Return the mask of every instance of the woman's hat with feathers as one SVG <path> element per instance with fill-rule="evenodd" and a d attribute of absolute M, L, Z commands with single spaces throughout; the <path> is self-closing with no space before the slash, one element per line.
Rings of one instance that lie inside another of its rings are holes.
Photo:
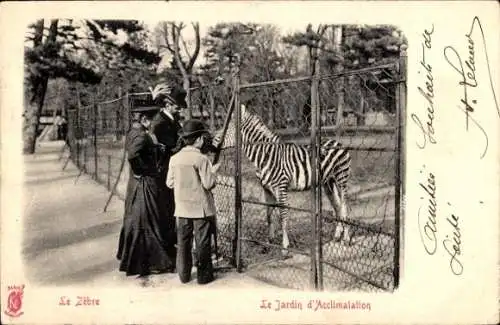
<path fill-rule="evenodd" d="M 148 87 L 152 95 L 152 99 L 156 102 L 163 104 L 165 102 L 176 105 L 182 108 L 186 108 L 187 104 L 185 99 L 187 95 L 186 91 L 181 87 L 164 82 L 157 84 L 154 88 Z"/>

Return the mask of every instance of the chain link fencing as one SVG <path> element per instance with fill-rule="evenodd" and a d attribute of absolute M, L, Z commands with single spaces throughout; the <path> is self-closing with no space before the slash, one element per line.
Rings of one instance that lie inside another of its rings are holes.
<path fill-rule="evenodd" d="M 300 289 L 349 290 L 393 290 L 398 284 L 400 237 L 400 204 L 402 192 L 402 117 L 404 113 L 405 97 L 404 63 L 347 72 L 331 76 L 317 76 L 317 87 L 311 77 L 264 82 L 256 84 L 210 85 L 193 88 L 189 91 L 192 117 L 204 120 L 212 131 L 220 130 L 228 120 L 235 127 L 243 122 L 236 119 L 241 115 L 230 112 L 233 98 L 236 107 L 243 103 L 249 113 L 258 117 L 263 125 L 279 137 L 281 143 L 302 146 L 311 154 L 314 147 L 323 145 L 330 140 L 337 140 L 348 151 L 351 158 L 351 170 L 347 188 L 348 219 L 344 220 L 337 218 L 329 201 L 324 195 L 319 206 L 320 219 L 316 218 L 318 205 L 313 204 L 318 188 L 288 192 L 287 206 L 280 206 L 264 191 L 254 165 L 244 149 L 259 143 L 241 142 L 240 149 L 234 144 L 223 148 L 218 158 L 221 166 L 214 194 L 217 210 L 217 249 L 219 256 L 230 265 L 255 277 L 282 287 Z M 125 137 L 129 127 L 130 108 L 139 105 L 146 105 L 148 93 L 127 95 L 68 111 L 67 163 L 70 159 L 80 170 L 108 188 L 110 195 L 103 203 L 105 209 L 114 195 L 124 199 L 128 174 L 124 145 Z M 290 258 L 284 259 L 281 254 L 283 233 L 279 209 L 287 209 Z M 336 222 L 351 226 L 354 232 L 350 244 L 333 240 Z M 313 121 L 316 111 L 319 115 L 318 124 Z M 319 102 L 311 101 L 315 92 Z M 240 132 L 233 132 L 233 138 L 241 136 Z M 270 233 L 271 227 L 276 230 L 273 237 Z"/>
<path fill-rule="evenodd" d="M 69 149 L 63 151 L 62 156 L 65 156 L 64 151 L 68 151 L 63 169 L 70 160 L 76 165 L 80 172 L 75 183 L 83 173 L 90 175 L 92 179 L 106 187 L 110 193 L 110 197 L 102 199 L 105 211 L 112 197 L 116 196 L 121 199 L 125 198 L 129 169 L 124 148 L 126 135 L 129 129 L 130 113 L 130 106 L 134 104 L 133 99 L 140 98 L 142 94 L 128 94 L 115 99 L 95 103 L 85 106 L 78 105 L 77 108 L 68 110 L 68 133 L 65 147 Z"/>
<path fill-rule="evenodd" d="M 219 154 L 218 161 L 221 165 L 218 173 L 217 184 L 213 192 L 217 213 L 216 221 L 217 223 L 217 251 L 219 259 L 219 269 L 228 266 L 235 266 L 236 262 L 236 249 L 237 241 L 236 234 L 235 207 L 235 172 L 236 168 L 235 159 L 235 146 L 230 146 L 222 149 Z M 223 128 L 225 120 L 228 117 L 232 93 L 231 89 L 224 85 L 210 85 L 192 88 L 190 92 L 191 113 L 193 118 L 202 119 L 212 132 L 219 129 Z M 210 154 L 211 160 L 215 159 L 214 154 Z"/>
<path fill-rule="evenodd" d="M 257 174 L 264 180 L 278 162 L 272 159 L 290 159 L 289 165 L 295 164 L 291 154 L 275 155 L 269 145 L 265 154 L 258 149 L 260 142 L 247 141 L 252 130 L 245 130 L 245 119 L 239 122 L 240 127 L 241 157 L 237 167 L 241 180 L 241 263 L 248 273 L 262 280 L 287 288 L 336 290 L 391 291 L 397 286 L 399 270 L 399 239 L 400 197 L 402 185 L 401 170 L 401 125 L 399 116 L 403 102 L 397 95 L 403 82 L 397 64 L 345 72 L 334 76 L 320 76 L 316 92 L 319 104 L 317 125 L 312 122 L 314 107 L 311 103 L 313 82 L 309 77 L 241 85 L 237 90 L 240 102 L 250 114 L 257 116 L 263 126 L 279 137 L 274 146 L 286 143 L 307 148 L 311 164 L 307 168 L 314 168 L 312 153 L 314 146 L 325 146 L 327 141 L 336 140 L 348 151 L 351 158 L 347 195 L 348 219 L 336 217 L 333 206 L 323 193 L 320 204 L 313 205 L 318 188 L 312 186 L 304 190 L 288 192 L 288 199 L 285 206 L 279 205 L 263 188 Z M 281 257 L 283 231 L 279 208 L 287 210 L 291 258 Z M 335 226 L 339 223 L 350 228 L 353 234 L 349 242 L 334 240 Z M 319 229 L 314 220 L 315 211 L 319 207 Z M 270 234 L 270 227 L 277 229 L 278 237 Z M 284 145 L 281 149 L 286 152 L 290 146 Z M 264 167 L 257 170 L 260 161 Z M 319 274 L 313 275 L 315 266 Z M 299 174 L 298 166 L 293 173 Z M 252 128 L 261 128 L 252 123 Z"/>
<path fill-rule="evenodd" d="M 401 155 L 398 145 L 398 131 L 399 127 L 397 113 L 399 103 L 396 97 L 397 86 L 400 82 L 397 65 L 388 65 L 371 69 L 349 72 L 342 76 L 321 78 L 319 87 L 322 123 L 324 121 L 323 133 L 328 134 L 329 129 L 335 130 L 335 138 L 349 151 L 351 158 L 351 175 L 348 186 L 348 198 L 349 219 L 340 221 L 331 211 L 322 211 L 324 225 L 321 233 L 323 273 L 323 284 L 325 288 L 336 290 L 361 290 L 366 291 L 393 290 L 398 280 L 399 254 L 399 225 L 398 221 L 400 204 L 396 194 L 400 189 L 402 181 L 398 171 Z M 334 241 L 328 226 L 331 219 L 351 227 L 353 233 L 350 245 Z"/>

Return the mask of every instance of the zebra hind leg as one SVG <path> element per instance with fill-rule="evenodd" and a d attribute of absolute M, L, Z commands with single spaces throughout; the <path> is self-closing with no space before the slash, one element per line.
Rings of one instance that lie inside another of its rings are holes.
<path fill-rule="evenodd" d="M 334 226 L 333 230 L 334 234 L 333 239 L 337 242 L 341 240 L 343 233 L 343 228 L 341 223 L 335 220 L 335 217 L 338 217 L 338 214 L 335 212 L 336 215 L 332 218 L 331 222 L 333 222 Z M 333 208 L 336 209 L 336 205 L 333 198 L 333 186 L 334 186 L 333 182 L 328 181 L 323 188 L 326 195 L 332 205 Z"/>
<path fill-rule="evenodd" d="M 276 234 L 274 224 L 272 221 L 272 213 L 274 209 L 273 207 L 267 205 L 266 210 L 266 215 L 268 234 L 268 242 L 271 243 L 274 241 Z M 264 189 L 265 202 L 268 203 L 276 203 L 276 199 L 274 195 L 269 189 L 265 188 Z M 267 247 L 263 246 L 262 251 L 262 253 L 267 253 L 268 249 Z"/>
<path fill-rule="evenodd" d="M 331 179 L 326 182 L 325 190 L 328 198 L 334 208 L 337 220 L 335 226 L 334 240 L 338 242 L 339 241 L 343 240 L 350 245 L 352 241 L 352 236 L 350 226 L 343 221 L 347 219 L 347 207 L 346 203 L 345 198 L 342 191 L 340 191 L 334 179 Z"/>

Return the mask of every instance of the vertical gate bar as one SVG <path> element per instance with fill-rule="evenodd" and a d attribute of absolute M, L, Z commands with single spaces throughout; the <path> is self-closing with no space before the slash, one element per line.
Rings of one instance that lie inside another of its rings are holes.
<path fill-rule="evenodd" d="M 213 91 L 213 87 L 209 87 L 208 89 L 208 93 L 210 105 L 210 126 L 212 130 L 215 130 L 216 129 L 215 118 L 216 120 L 215 112 L 216 112 L 215 108 L 215 104 Z"/>
<path fill-rule="evenodd" d="M 86 174 L 87 172 L 87 159 L 88 161 L 87 153 L 88 155 L 87 148 L 87 134 L 86 129 L 85 127 L 85 131 L 82 132 L 85 138 L 85 141 L 83 145 L 83 170 Z"/>
<path fill-rule="evenodd" d="M 94 160 L 94 168 L 95 168 L 94 172 L 94 176 L 96 181 L 99 181 L 98 172 L 98 157 L 97 136 L 97 127 L 98 109 L 98 105 L 95 101 L 95 98 L 94 100 L 94 104 L 92 108 L 93 110 L 93 132 L 93 140 Z"/>
<path fill-rule="evenodd" d="M 405 160 L 404 135 L 405 126 L 406 86 L 406 54 L 405 49 L 401 49 L 400 58 L 398 64 L 397 63 L 399 81 L 396 87 L 396 110 L 398 127 L 397 128 L 397 162 L 395 170 L 396 184 L 397 188 L 395 192 L 395 243 L 394 266 L 394 289 L 398 288 L 400 276 L 400 251 L 402 234 L 403 230 L 401 220 L 401 213 L 403 208 L 404 192 L 404 182 L 405 168 L 404 164 Z"/>
<path fill-rule="evenodd" d="M 125 122 L 123 118 L 122 119 L 123 114 L 121 114 L 122 107 L 126 109 L 124 104 L 123 106 L 122 101 L 124 100 L 120 100 L 119 102 L 118 100 L 117 106 L 115 110 L 115 115 L 116 121 L 114 126 L 115 126 L 115 133 L 114 137 L 116 141 L 119 141 L 123 135 L 122 132 L 124 122 Z M 122 88 L 118 86 L 118 98 L 122 99 Z"/>
<path fill-rule="evenodd" d="M 111 190 L 111 155 L 108 155 L 107 158 L 107 187 L 108 191 Z"/>
<path fill-rule="evenodd" d="M 240 95 L 239 82 L 239 65 L 236 68 L 234 79 L 234 102 L 233 102 L 235 114 L 234 116 L 235 120 L 235 139 L 236 155 L 235 178 L 235 223 L 236 265 L 237 271 L 241 273 L 241 228 L 242 217 L 241 186 L 241 131 L 240 133 L 241 123 Z"/>
<path fill-rule="evenodd" d="M 311 264 L 311 272 L 310 276 L 311 286 L 313 289 L 317 289 L 318 275 L 316 256 L 317 246 L 316 248 L 317 230 L 317 203 L 316 199 L 317 185 L 317 168 L 316 170 L 317 152 L 316 148 L 317 132 L 318 111 L 317 99 L 317 92 L 318 88 L 316 86 L 317 78 L 315 78 L 315 72 L 316 64 L 318 61 L 317 56 L 317 52 L 315 49 L 312 64 L 311 95 L 311 133 L 310 137 L 311 145 L 311 183 L 312 199 L 311 218 L 313 233 L 313 240 L 310 244 L 311 254 L 310 252 Z"/>
<path fill-rule="evenodd" d="M 317 282 L 317 290 L 323 290 L 323 275 L 322 244 L 321 232 L 322 226 L 322 182 L 321 157 L 320 153 L 321 145 L 321 128 L 322 124 L 321 118 L 322 114 L 319 93 L 319 85 L 320 67 L 319 60 L 316 60 L 316 66 L 314 80 L 316 109 L 317 112 L 316 117 L 316 126 L 317 130 L 316 135 L 316 163 L 315 167 L 317 171 L 316 174 L 316 226 L 315 232 L 316 240 L 315 246 L 316 244 Z"/>
<path fill-rule="evenodd" d="M 76 148 L 76 165 L 79 170 L 80 170 L 80 153 L 81 155 L 80 148 L 80 141 L 83 136 L 82 133 L 81 123 L 80 119 L 81 113 L 81 103 L 80 98 L 79 89 L 78 87 L 76 88 L 77 94 L 77 104 L 76 121 L 77 121 L 75 130 Z"/>

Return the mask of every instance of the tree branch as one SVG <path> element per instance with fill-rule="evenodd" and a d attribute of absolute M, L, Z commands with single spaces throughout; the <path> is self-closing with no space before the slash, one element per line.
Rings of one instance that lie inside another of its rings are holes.
<path fill-rule="evenodd" d="M 190 71 L 193 67 L 199 54 L 200 48 L 200 40 L 199 23 L 193 23 L 193 27 L 195 32 L 195 49 L 191 58 L 190 59 L 188 66 L 188 68 Z"/>
<path fill-rule="evenodd" d="M 188 50 L 187 45 L 184 39 L 180 33 L 179 34 L 180 40 L 182 41 L 183 47 L 188 59 L 188 63 L 189 61 L 190 63 L 192 58 Z"/>
<path fill-rule="evenodd" d="M 165 43 L 166 44 L 165 48 L 168 49 L 171 54 L 175 53 L 174 52 L 174 50 L 171 45 L 169 39 L 169 31 L 168 24 L 170 23 L 164 23 L 163 28 L 164 37 Z"/>
<path fill-rule="evenodd" d="M 179 46 L 180 28 L 178 28 L 173 22 L 172 24 L 172 30 L 174 50 L 174 58 L 183 76 L 183 77 L 187 77 L 187 73 L 186 68 L 183 63 L 180 56 L 179 50 Z"/>

